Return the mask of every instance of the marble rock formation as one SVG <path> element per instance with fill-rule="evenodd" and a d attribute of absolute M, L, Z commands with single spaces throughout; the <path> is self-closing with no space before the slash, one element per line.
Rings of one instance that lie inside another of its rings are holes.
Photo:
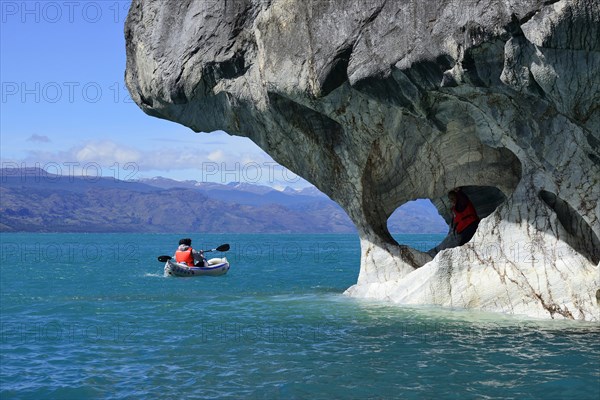
<path fill-rule="evenodd" d="M 337 0 L 133 0 L 125 29 L 127 48 L 126 83 L 135 102 L 149 115 L 176 121 L 198 132 L 218 130 L 250 138 L 277 161 L 308 180 L 342 206 L 358 228 L 361 242 L 361 266 L 357 284 L 346 290 L 348 295 L 388 300 L 403 304 L 430 304 L 528 315 L 535 317 L 600 321 L 600 7 L 597 0 L 443 0 L 439 1 Z M 429 197 L 448 220 L 447 190 L 464 185 L 483 219 L 473 239 L 464 246 L 443 250 L 434 257 L 396 242 L 387 230 L 387 219 L 403 202 Z"/>

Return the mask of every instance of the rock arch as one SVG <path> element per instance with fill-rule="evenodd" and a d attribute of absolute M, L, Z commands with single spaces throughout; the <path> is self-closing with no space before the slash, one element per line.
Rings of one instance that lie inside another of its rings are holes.
<path fill-rule="evenodd" d="M 491 0 L 468 3 L 449 0 L 430 6 L 421 1 L 323 2 L 276 0 L 270 1 L 202 2 L 183 0 L 175 7 L 168 3 L 133 0 L 126 25 L 127 53 L 126 82 L 133 100 L 148 114 L 176 121 L 199 132 L 221 129 L 235 135 L 248 136 L 280 163 L 310 181 L 345 209 L 357 228 L 361 239 L 361 269 L 357 284 L 346 293 L 407 303 L 448 305 L 538 316 L 598 320 L 599 310 L 595 295 L 600 283 L 595 253 L 588 249 L 600 235 L 600 110 L 597 95 L 600 91 L 600 10 L 594 0 L 535 1 Z M 387 218 L 399 204 L 415 198 L 441 199 L 449 189 L 458 186 L 494 186 L 507 197 L 480 225 L 472 243 L 439 253 L 432 261 L 430 255 L 396 244 L 386 228 Z"/>

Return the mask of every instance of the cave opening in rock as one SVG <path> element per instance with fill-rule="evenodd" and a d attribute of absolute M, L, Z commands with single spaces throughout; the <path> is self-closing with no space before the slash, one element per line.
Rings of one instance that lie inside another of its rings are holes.
<path fill-rule="evenodd" d="M 405 203 L 390 216 L 387 223 L 389 231 L 400 245 L 407 245 L 419 251 L 426 252 L 433 257 L 442 250 L 459 246 L 459 238 L 450 229 L 453 217 L 450 202 L 447 195 L 433 199 L 419 199 Z M 473 204 L 480 220 L 492 214 L 507 198 L 501 190 L 493 186 L 472 186 L 460 187 L 463 192 Z M 406 226 L 410 227 L 407 231 Z"/>
<path fill-rule="evenodd" d="M 574 249 L 595 264 L 600 263 L 600 240 L 591 227 L 575 209 L 564 200 L 553 193 L 545 190 L 541 190 L 538 195 L 546 205 L 555 213 L 560 224 L 564 230 L 563 232 L 558 232 L 558 237 L 565 241 Z"/>
<path fill-rule="evenodd" d="M 399 244 L 406 245 L 420 251 L 425 252 L 432 247 L 432 243 L 437 244 L 446 236 L 449 226 L 430 199 L 417 199 L 405 203 L 396 209 L 388 219 L 387 223 L 388 229 L 392 236 Z"/>

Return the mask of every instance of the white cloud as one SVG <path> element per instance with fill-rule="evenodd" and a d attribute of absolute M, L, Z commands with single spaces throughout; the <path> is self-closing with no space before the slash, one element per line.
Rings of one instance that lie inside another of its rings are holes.
<path fill-rule="evenodd" d="M 217 162 L 221 162 L 225 160 L 225 153 L 221 150 L 217 150 L 210 153 L 209 153 L 207 157 L 209 161 Z"/>
<path fill-rule="evenodd" d="M 51 141 L 49 137 L 44 135 L 32 134 L 27 140 L 27 141 L 34 142 L 46 143 L 50 143 Z"/>
<path fill-rule="evenodd" d="M 296 188 L 309 186 L 308 183 L 277 163 L 266 153 L 256 146 L 252 149 L 247 146 L 240 152 L 239 148 L 211 149 L 194 144 L 172 143 L 172 147 L 160 147 L 147 150 L 141 150 L 109 140 L 89 141 L 64 151 L 32 150 L 24 160 L 15 160 L 20 163 L 25 162 L 27 166 L 45 167 L 52 169 L 52 173 L 62 173 L 95 174 L 99 169 L 103 175 L 120 177 L 127 176 L 135 178 L 159 176 L 202 181 L 222 183 L 227 183 L 236 181 L 282 187 L 291 186 Z M 130 175 L 135 168 L 135 176 Z"/>
<path fill-rule="evenodd" d="M 123 163 L 138 162 L 141 157 L 140 151 L 109 141 L 94 142 L 96 141 L 86 144 L 78 149 L 76 147 L 70 151 L 74 153 L 76 162 L 93 162 L 101 164 L 99 165 L 106 164 Z"/>

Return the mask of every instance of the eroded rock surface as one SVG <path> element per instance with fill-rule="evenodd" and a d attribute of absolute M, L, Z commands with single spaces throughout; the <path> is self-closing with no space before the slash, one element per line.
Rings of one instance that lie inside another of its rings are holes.
<path fill-rule="evenodd" d="M 531 316 L 599 320 L 600 200 L 600 7 L 596 0 L 546 1 L 526 0 L 446 1 L 332 0 L 176 0 L 166 1 L 133 0 L 126 25 L 127 55 L 126 81 L 133 99 L 148 114 L 182 123 L 198 132 L 222 129 L 231 134 L 249 137 L 280 163 L 310 181 L 345 209 L 358 228 L 361 240 L 361 268 L 358 281 L 347 294 L 411 304 L 434 304 L 524 314 Z M 444 199 L 449 188 L 469 186 L 476 206 L 485 217 L 470 243 L 440 252 L 433 260 L 428 254 L 397 244 L 387 230 L 387 218 L 403 203 L 418 198 L 431 198 L 445 218 L 449 217 Z"/>

